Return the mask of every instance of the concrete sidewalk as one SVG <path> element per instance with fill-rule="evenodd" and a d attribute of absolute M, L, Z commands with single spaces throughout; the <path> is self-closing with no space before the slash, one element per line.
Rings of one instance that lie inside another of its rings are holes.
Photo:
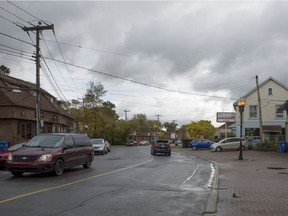
<path fill-rule="evenodd" d="M 281 216 L 288 215 L 288 153 L 268 152 L 262 152 L 249 150 L 247 151 L 243 151 L 243 160 L 238 160 L 239 151 L 219 152 L 211 152 L 208 150 L 200 150 L 194 151 L 190 149 L 175 147 L 173 150 L 180 153 L 205 159 L 213 162 L 218 169 L 218 173 L 215 177 L 214 181 L 216 184 L 211 192 L 215 192 L 216 195 L 213 199 L 213 196 L 209 198 L 209 202 L 216 202 L 214 210 L 209 209 L 204 215 L 227 216 Z"/>

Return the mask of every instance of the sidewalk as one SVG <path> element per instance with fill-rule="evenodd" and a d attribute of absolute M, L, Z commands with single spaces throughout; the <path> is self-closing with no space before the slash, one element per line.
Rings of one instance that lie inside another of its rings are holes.
<path fill-rule="evenodd" d="M 247 151 L 243 151 L 243 160 L 238 160 L 239 151 L 219 152 L 211 152 L 208 150 L 200 150 L 194 151 L 190 149 L 175 147 L 173 150 L 180 153 L 205 159 L 213 162 L 218 169 L 218 173 L 215 177 L 214 181 L 216 184 L 210 192 L 217 192 L 215 198 L 210 199 L 210 202 L 217 202 L 217 207 L 211 212 L 206 212 L 205 215 L 212 216 L 281 216 L 288 215 L 288 153 L 268 152 L 261 152 L 249 150 Z"/>

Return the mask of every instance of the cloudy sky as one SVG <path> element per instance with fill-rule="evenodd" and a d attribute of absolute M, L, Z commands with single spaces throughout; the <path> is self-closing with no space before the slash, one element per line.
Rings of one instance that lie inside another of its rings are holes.
<path fill-rule="evenodd" d="M 121 119 L 125 118 L 124 110 L 130 110 L 127 114 L 128 118 L 140 113 L 145 114 L 148 119 L 156 120 L 158 115 L 162 123 L 175 121 L 180 125 L 199 120 L 210 120 L 216 127 L 216 112 L 234 112 L 232 103 L 256 86 L 255 76 L 258 75 L 260 83 L 271 76 L 288 86 L 288 1 L 142 1 L 15 1 L 11 2 L 0 0 L 0 63 L 10 68 L 11 76 L 35 83 L 35 64 L 28 58 L 35 49 L 31 44 L 35 43 L 36 34 L 31 31 L 29 35 L 20 27 L 36 25 L 40 19 L 43 26 L 53 24 L 55 32 L 48 30 L 42 31 L 40 44 L 42 54 L 46 63 L 41 62 L 41 86 L 59 99 L 66 100 L 81 98 L 85 95 L 88 81 L 100 82 L 107 91 L 104 100 L 108 100 L 115 104 L 117 112 Z"/>

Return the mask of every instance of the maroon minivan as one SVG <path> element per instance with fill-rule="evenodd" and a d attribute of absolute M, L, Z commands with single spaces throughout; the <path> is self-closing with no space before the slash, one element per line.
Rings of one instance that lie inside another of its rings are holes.
<path fill-rule="evenodd" d="M 62 175 L 64 169 L 73 167 L 83 165 L 84 168 L 90 168 L 92 163 L 94 159 L 94 149 L 90 140 L 88 136 L 83 134 L 57 133 L 51 133 L 49 134 L 41 134 L 32 138 L 25 146 L 9 155 L 5 165 L 10 172 L 15 176 L 22 176 L 24 172 L 52 172 L 58 176 Z"/>

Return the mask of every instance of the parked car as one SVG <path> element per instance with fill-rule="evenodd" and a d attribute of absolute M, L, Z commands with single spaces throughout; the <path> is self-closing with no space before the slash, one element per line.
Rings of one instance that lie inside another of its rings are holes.
<path fill-rule="evenodd" d="M 32 138 L 25 146 L 12 153 L 9 154 L 6 162 L 6 166 L 8 170 L 15 176 L 22 176 L 24 172 L 52 172 L 56 175 L 59 176 L 63 174 L 64 169 L 73 167 L 83 165 L 84 168 L 90 168 L 94 158 L 94 150 L 91 142 L 88 136 L 83 134 L 55 133 L 49 134 L 41 134 Z"/>
<path fill-rule="evenodd" d="M 27 142 L 23 142 L 23 143 L 16 144 L 8 148 L 7 148 L 0 152 L 0 168 L 3 168 L 1 169 L 5 168 L 5 164 L 7 160 L 9 154 L 19 149 L 24 146 Z"/>
<path fill-rule="evenodd" d="M 111 152 L 111 144 L 107 141 L 106 140 L 107 151 L 110 152 Z"/>
<path fill-rule="evenodd" d="M 154 155 L 158 153 L 161 153 L 166 155 L 169 156 L 171 155 L 171 142 L 169 140 L 163 139 L 158 139 L 160 140 L 156 140 L 151 147 L 151 154 Z"/>
<path fill-rule="evenodd" d="M 143 140 L 139 142 L 139 146 L 146 146 L 150 144 L 149 141 L 145 140 Z"/>
<path fill-rule="evenodd" d="M 215 143 L 210 146 L 210 150 L 218 152 L 226 150 L 239 150 L 240 145 L 240 141 L 242 138 L 242 150 L 248 149 L 248 146 L 245 138 L 233 137 L 229 137 L 231 138 L 227 138 L 223 139 L 217 143 Z"/>
<path fill-rule="evenodd" d="M 131 141 L 128 141 L 126 145 L 129 146 L 137 146 L 138 145 L 137 141 L 133 140 L 129 140 Z"/>
<path fill-rule="evenodd" d="M 212 141 L 205 139 L 196 139 L 198 140 L 193 140 L 189 143 L 189 147 L 193 149 L 194 150 L 196 150 L 200 148 L 206 148 L 210 149 L 210 147 L 213 143 Z"/>
<path fill-rule="evenodd" d="M 94 148 L 94 152 L 95 154 L 97 153 L 101 153 L 103 155 L 108 153 L 108 151 L 107 142 L 102 138 L 98 138 L 96 139 L 91 139 L 92 144 Z"/>

